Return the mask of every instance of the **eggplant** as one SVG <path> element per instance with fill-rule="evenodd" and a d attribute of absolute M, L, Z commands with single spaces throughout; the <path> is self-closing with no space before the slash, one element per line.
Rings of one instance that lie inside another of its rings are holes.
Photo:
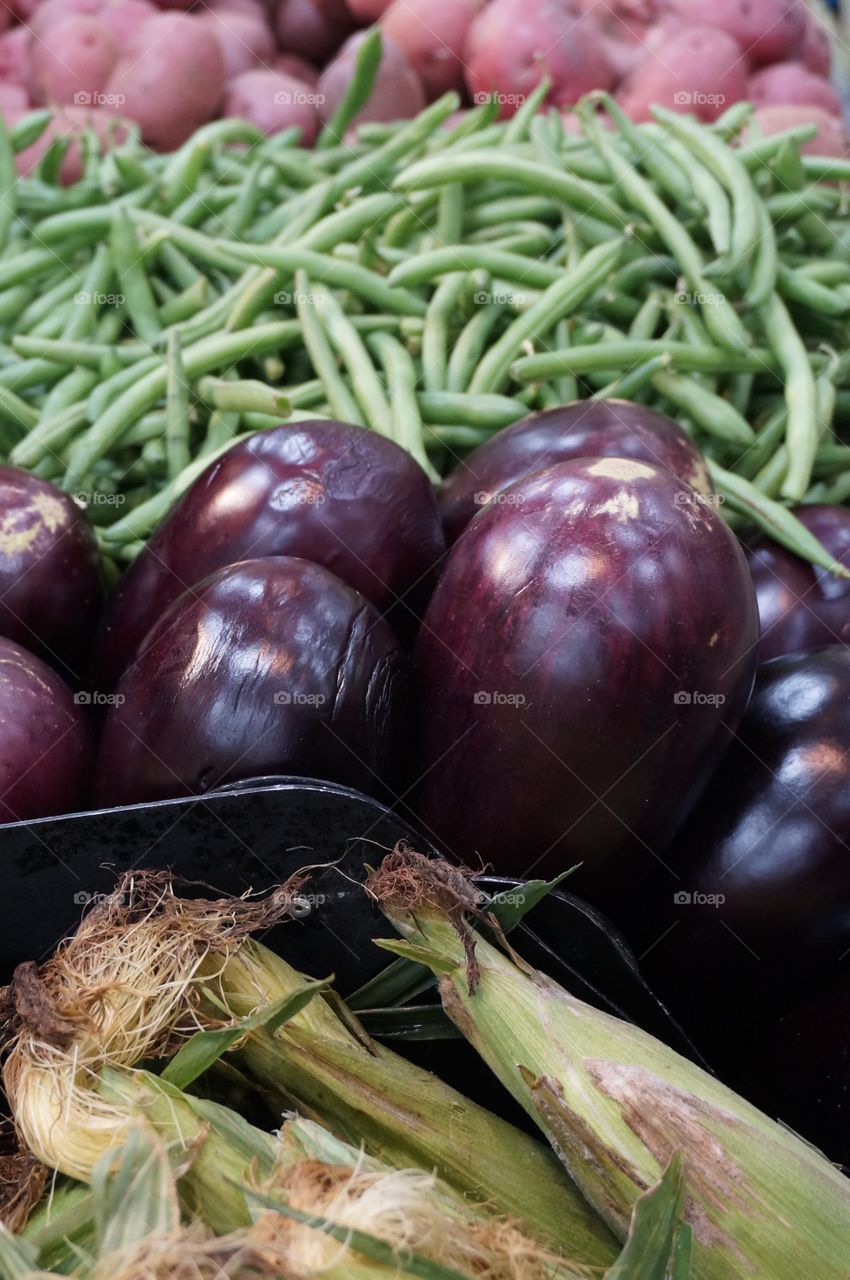
<path fill-rule="evenodd" d="M 96 772 L 96 798 L 101 805 L 116 805 L 202 793 L 228 782 L 261 775 L 290 774 L 320 778 L 374 792 L 392 778 L 401 758 L 406 715 L 407 661 L 392 630 L 368 600 L 323 567 L 291 556 L 247 560 L 217 571 L 175 600 L 149 634 L 141 652 L 121 681 L 105 719 Z"/>
<path fill-rule="evenodd" d="M 721 1037 L 733 1010 L 746 1022 L 757 1011 L 774 1015 L 799 995 L 836 977 L 850 948 L 850 649 L 834 645 L 817 651 L 778 658 L 761 666 L 752 699 L 734 742 L 696 808 L 663 856 L 671 870 L 640 909 L 656 920 L 655 935 L 665 940 L 651 952 L 656 980 L 693 1029 L 695 1010 L 708 1035 Z"/>
<path fill-rule="evenodd" d="M 763 662 L 786 654 L 816 649 L 826 645 L 850 643 L 850 578 L 842 579 L 796 556 L 765 536 L 754 542 L 747 553 L 757 594 L 761 625 L 760 656 Z M 850 510 L 840 506 L 814 504 L 797 508 L 794 513 L 838 561 L 850 568 Z"/>
<path fill-rule="evenodd" d="M 67 495 L 49 483 L 21 469 L 0 466 L 0 634 L 17 643 L 56 669 L 64 679 L 75 685 L 98 623 L 102 597 L 99 557 L 94 532 L 80 507 Z"/>
<path fill-rule="evenodd" d="M 73 693 L 54 670 L 36 656 L 4 637 L 0 641 L 0 822 L 9 823 L 67 813 L 84 808 L 89 800 L 94 766 L 94 742 L 85 707 L 87 695 Z"/>
<path fill-rule="evenodd" d="M 250 557 L 296 556 L 321 564 L 370 600 L 383 613 L 395 607 L 402 622 L 425 604 L 444 545 L 434 491 L 422 468 L 404 449 L 376 433 L 354 425 L 323 421 L 273 428 L 240 443 L 212 463 L 154 533 L 110 597 L 92 668 L 91 681 L 98 689 L 112 688 L 137 651 L 146 633 L 175 598 L 216 569 Z"/>
<path fill-rule="evenodd" d="M 633 877 L 641 878 L 698 797 L 744 711 L 753 681 L 758 626 L 754 592 L 742 550 L 714 508 L 666 469 L 636 460 L 601 458 L 563 463 L 519 481 L 472 521 L 450 552 L 415 646 L 421 747 L 415 812 L 445 851 L 468 863 L 483 859 L 505 874 L 556 872 L 582 862 L 570 889 L 607 908 Z"/>
<path fill-rule="evenodd" d="M 617 456 L 649 462 L 667 468 L 693 488 L 708 495 L 712 485 L 702 456 L 677 423 L 649 408 L 626 401 L 613 399 L 596 401 L 582 400 L 532 415 L 495 434 L 466 457 L 449 475 L 440 491 L 440 506 L 447 542 L 451 546 L 477 512 L 512 483 L 526 475 L 559 463 L 582 457 Z"/>

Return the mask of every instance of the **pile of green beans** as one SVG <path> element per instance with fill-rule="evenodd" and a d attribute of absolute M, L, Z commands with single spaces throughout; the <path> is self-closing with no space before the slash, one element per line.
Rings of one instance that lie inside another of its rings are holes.
<path fill-rule="evenodd" d="M 703 451 L 735 528 L 757 525 L 820 564 L 832 563 L 787 509 L 796 502 L 848 500 L 850 453 L 842 433 L 850 418 L 850 230 L 846 207 L 850 162 L 801 154 L 812 130 L 799 127 L 769 138 L 754 135 L 748 106 L 737 104 L 712 126 L 659 109 L 652 124 L 635 125 L 603 94 L 578 104 L 574 133 L 558 113 L 540 114 L 537 93 L 506 123 L 488 103 L 454 121 L 458 100 L 449 93 L 409 122 L 362 125 L 354 141 L 340 141 L 366 87 L 355 79 L 347 107 L 312 152 L 300 149 L 294 130 L 266 138 L 248 124 L 227 119 L 204 127 L 172 155 L 152 155 L 134 135 L 104 153 L 94 137 L 83 138 L 83 177 L 67 188 L 57 178 L 68 140 L 55 140 L 32 175 L 16 180 L 12 158 L 47 127 L 49 112 L 33 113 L 0 134 L 0 399 L 0 450 L 4 459 L 56 482 L 86 502 L 105 554 L 117 562 L 132 558 L 175 499 L 217 455 L 248 434 L 280 423 L 332 416 L 380 431 L 410 451 L 435 479 L 496 431 L 531 412 L 578 398 L 624 397 L 675 416 Z"/>

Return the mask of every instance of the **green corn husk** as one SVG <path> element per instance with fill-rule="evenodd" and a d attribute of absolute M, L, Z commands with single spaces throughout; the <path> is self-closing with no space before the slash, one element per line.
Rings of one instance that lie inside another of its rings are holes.
<path fill-rule="evenodd" d="M 387 950 L 429 967 L 436 974 L 445 1011 L 549 1139 L 580 1189 L 618 1236 L 624 1238 L 633 1205 L 677 1151 L 682 1153 L 686 1172 L 686 1219 L 693 1230 L 693 1275 L 699 1280 L 728 1280 L 752 1276 L 765 1280 L 847 1280 L 850 1263 L 850 1184 L 821 1154 L 653 1037 L 575 999 L 556 983 L 469 929 L 463 912 L 473 904 L 464 875 L 413 854 L 397 850 L 366 885 L 406 941 L 383 943 Z"/>
<path fill-rule="evenodd" d="M 367 1038 L 341 1000 L 335 1008 L 323 1000 L 316 1000 L 273 1034 L 262 1028 L 251 1033 L 233 1055 L 240 1068 L 278 1098 L 280 1105 L 317 1119 L 398 1168 L 412 1166 L 435 1170 L 453 1189 L 513 1218 L 544 1245 L 590 1266 L 610 1266 L 617 1254 L 617 1241 L 565 1177 L 549 1151 L 513 1126 L 464 1097 L 435 1076 Z M 249 939 L 217 971 L 208 988 L 216 1009 L 227 1008 L 236 1019 L 247 1016 L 260 1004 L 276 1003 L 304 984 L 304 978 L 270 950 Z"/>

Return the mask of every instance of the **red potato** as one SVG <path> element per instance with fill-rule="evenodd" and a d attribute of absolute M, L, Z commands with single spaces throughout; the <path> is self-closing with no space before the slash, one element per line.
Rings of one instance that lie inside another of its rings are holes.
<path fill-rule="evenodd" d="M 110 32 L 97 18 L 79 15 L 67 18 L 49 29 L 44 36 L 33 41 L 30 87 L 32 102 L 103 106 L 115 106 L 121 103 L 101 101 L 106 83 L 119 55 L 119 46 Z"/>
<path fill-rule="evenodd" d="M 611 88 L 614 82 L 614 72 L 605 52 L 599 25 L 593 12 L 579 13 L 573 8 L 573 0 L 542 0 L 535 5 L 523 0 L 492 0 L 472 23 L 465 51 L 468 88 L 476 100 L 495 94 L 503 116 L 511 116 L 545 75 L 554 83 L 549 100 L 555 106 L 569 105 L 590 90 Z"/>
<path fill-rule="evenodd" d="M 7 122 L 11 122 L 27 112 L 29 105 L 28 95 L 24 88 L 15 84 L 0 83 L 0 111 Z"/>
<path fill-rule="evenodd" d="M 841 116 L 841 101 L 829 82 L 810 72 L 801 62 L 782 62 L 763 68 L 750 77 L 747 94 L 758 107 L 789 104 L 814 105 L 837 117 Z"/>
<path fill-rule="evenodd" d="M 316 63 L 322 63 L 336 51 L 353 26 L 350 15 L 341 0 L 337 0 L 337 9 L 328 9 L 316 0 L 281 0 L 276 23 L 278 40 L 281 51 L 296 54 Z"/>
<path fill-rule="evenodd" d="M 701 0 L 664 0 L 665 5 L 680 21 L 709 26 L 725 32 L 733 38 L 754 64 L 763 64 L 788 58 L 801 45 L 806 29 L 807 10 L 801 0 L 710 0 L 709 4 Z"/>
<path fill-rule="evenodd" d="M 75 105 L 57 108 L 46 130 L 34 144 L 16 156 L 17 172 L 24 176 L 32 172 L 56 136 L 70 134 L 73 140 L 63 160 L 60 171 L 60 180 L 63 185 L 71 185 L 81 179 L 83 167 L 79 137 L 90 126 L 104 145 L 119 144 L 125 140 L 128 134 L 127 122 L 119 115 L 104 106 L 82 106 Z"/>
<path fill-rule="evenodd" d="M 645 44 L 659 16 L 659 3 L 655 0 L 577 0 L 577 8 L 592 13 L 600 25 L 602 39 L 606 54 L 618 80 L 628 73 L 640 58 Z"/>
<path fill-rule="evenodd" d="M 259 65 L 269 66 L 275 56 L 275 43 L 270 29 L 264 18 L 242 11 L 219 9 L 202 14 L 203 19 L 218 40 L 224 62 L 226 79 L 228 83 L 241 73 Z"/>
<path fill-rule="evenodd" d="M 422 83 L 407 61 L 402 51 L 393 39 L 384 35 L 382 57 L 372 94 L 366 106 L 354 119 L 354 127 L 367 121 L 389 121 L 413 117 L 425 106 L 426 100 Z M 329 120 L 347 91 L 359 47 L 366 35 L 361 32 L 350 37 L 334 59 L 321 74 L 318 82 L 319 114 L 323 120 Z"/>
<path fill-rule="evenodd" d="M 4 3 L 0 8 L 0 32 L 4 32 L 8 27 L 12 19 L 12 13 Z"/>
<path fill-rule="evenodd" d="M 754 113 L 753 123 L 760 132 L 768 136 L 804 124 L 815 124 L 819 130 L 816 137 L 803 145 L 801 149 L 804 153 L 828 156 L 844 156 L 848 149 L 848 137 L 841 119 L 817 106 L 792 104 L 761 107 Z"/>
<path fill-rule="evenodd" d="M 160 13 L 149 19 L 134 34 L 108 80 L 105 92 L 120 97 L 122 114 L 138 123 L 145 141 L 158 150 L 169 150 L 181 145 L 198 127 L 216 115 L 223 99 L 225 83 L 224 59 L 217 39 L 201 17 L 179 13 Z"/>
<path fill-rule="evenodd" d="M 305 59 L 294 54 L 278 53 L 272 63 L 273 70 L 315 87 L 318 81 L 320 73 L 319 69 Z"/>
<path fill-rule="evenodd" d="M 805 67 L 814 74 L 824 77 L 829 77 L 831 71 L 832 55 L 832 48 L 830 39 L 826 30 L 813 14 L 809 13 L 803 40 L 799 52 L 800 59 Z"/>
<path fill-rule="evenodd" d="M 461 90 L 464 85 L 465 66 L 463 60 L 464 47 L 472 22 L 484 6 L 486 0 L 395 0 L 381 18 L 380 29 L 400 47 L 412 69 L 418 74 L 429 97 L 435 98 L 450 90 Z"/>
<path fill-rule="evenodd" d="M 28 89 L 31 63 L 31 37 L 29 29 L 24 26 L 19 26 L 0 35 L 0 82 L 9 85 L 17 85 Z"/>
<path fill-rule="evenodd" d="M 85 16 L 98 19 L 108 30 L 122 48 L 141 25 L 158 11 L 148 0 L 45 0 L 34 13 L 30 26 L 37 40 L 45 40 L 58 25 L 71 17 Z"/>
<path fill-rule="evenodd" d="M 301 145 L 311 146 L 318 132 L 317 94 L 313 86 L 273 70 L 262 68 L 255 68 L 241 73 L 229 84 L 223 111 L 223 115 L 249 120 L 268 135 L 296 125 L 302 129 Z"/>
<path fill-rule="evenodd" d="M 744 98 L 747 91 L 747 65 L 739 47 L 732 37 L 721 31 L 707 26 L 684 27 L 677 30 L 667 25 L 651 43 L 641 59 L 622 83 L 617 93 L 618 102 L 632 119 L 640 121 L 651 119 L 650 106 L 655 104 L 694 115 L 709 122 L 717 118 L 727 106 Z"/>
<path fill-rule="evenodd" d="M 21 22 L 27 23 L 42 4 L 43 0 L 11 0 L 8 7 L 11 16 L 18 19 Z"/>

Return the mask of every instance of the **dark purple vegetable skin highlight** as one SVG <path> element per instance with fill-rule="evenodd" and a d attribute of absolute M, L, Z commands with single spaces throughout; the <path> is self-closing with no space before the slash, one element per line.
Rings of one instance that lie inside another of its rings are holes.
<path fill-rule="evenodd" d="M 45 481 L 18 468 L 0 467 L 0 633 L 43 659 L 73 684 L 88 650 L 97 624 L 102 598 L 98 552 L 94 534 L 83 512 L 69 496 Z"/>
<path fill-rule="evenodd" d="M 761 623 L 760 657 L 763 662 L 787 653 L 802 652 L 828 645 L 850 643 L 850 579 L 843 580 L 801 559 L 768 538 L 759 538 L 748 551 L 749 563 L 756 589 Z M 826 504 L 803 506 L 795 510 L 796 517 L 814 534 L 839 562 L 850 567 L 850 509 Z"/>
<path fill-rule="evenodd" d="M 111 688 L 129 664 L 148 630 L 174 599 L 214 570 L 243 559 L 285 555 L 302 557 L 324 566 L 371 600 L 382 613 L 396 605 L 401 625 L 411 616 L 397 601 L 403 595 L 414 610 L 425 604 L 444 545 L 434 491 L 425 473 L 404 449 L 378 434 L 353 425 L 322 421 L 275 428 L 258 434 L 231 449 L 208 468 L 159 527 L 119 583 L 109 602 L 92 671 L 92 682 L 99 688 Z"/>
<path fill-rule="evenodd" d="M 757 617 L 753 588 L 740 546 L 711 506 L 668 471 L 644 462 L 609 458 L 567 462 L 519 481 L 473 521 L 452 549 L 425 618 L 417 647 L 421 747 L 417 807 L 421 819 L 449 853 L 472 863 L 480 857 L 504 873 L 556 872 L 583 862 L 570 884 L 607 905 L 633 876 L 642 878 L 700 793 L 745 708 L 754 676 Z"/>
<path fill-rule="evenodd" d="M 497 494 L 527 474 L 579 457 L 618 456 L 649 462 L 667 468 L 692 487 L 708 495 L 712 489 L 704 459 L 676 422 L 646 407 L 618 399 L 594 401 L 579 401 L 529 416 L 503 430 L 474 450 L 447 478 L 440 493 L 440 506 L 447 540 L 450 546 L 487 501 L 487 495 Z"/>
<path fill-rule="evenodd" d="M 407 662 L 390 627 L 366 599 L 323 567 L 293 557 L 247 560 L 214 573 L 174 602 L 148 636 L 142 653 L 118 686 L 117 700 L 105 719 L 96 774 L 96 797 L 104 806 L 204 792 L 219 784 L 253 776 L 276 773 L 318 777 L 377 792 L 399 767 L 406 727 Z"/>
<path fill-rule="evenodd" d="M 835 645 L 815 652 L 781 657 L 761 666 L 752 699 L 734 741 L 705 794 L 663 857 L 675 873 L 656 887 L 646 913 L 656 919 L 656 939 L 670 930 L 650 955 L 657 978 L 683 1015 L 712 1034 L 716 1023 L 721 1053 L 731 1011 L 738 1006 L 745 1017 L 786 1007 L 797 989 L 807 990 L 835 976 L 850 947 L 850 649 Z M 676 902 L 677 891 L 691 895 L 691 902 Z"/>
<path fill-rule="evenodd" d="M 51 667 L 7 638 L 0 638 L 0 822 L 5 823 L 61 814 L 84 808 L 89 799 L 94 763 L 93 741 L 84 706 L 78 705 L 71 691 Z"/>

